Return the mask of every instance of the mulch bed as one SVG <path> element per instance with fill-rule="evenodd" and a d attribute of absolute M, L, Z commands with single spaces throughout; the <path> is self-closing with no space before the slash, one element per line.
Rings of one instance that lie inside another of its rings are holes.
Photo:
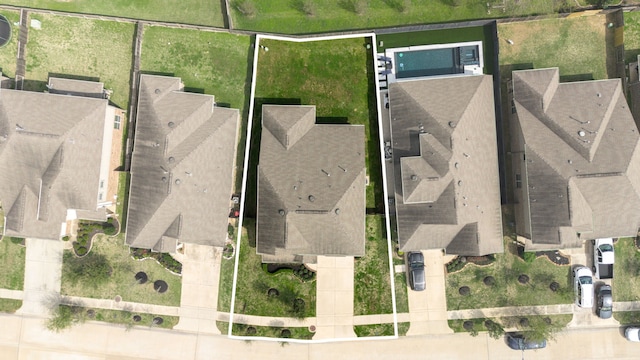
<path fill-rule="evenodd" d="M 562 254 L 558 251 L 554 251 L 539 251 L 535 253 L 537 257 L 541 256 L 545 256 L 552 262 L 557 265 L 563 266 L 565 265 L 569 265 L 570 263 L 570 257 L 566 256 Z"/>

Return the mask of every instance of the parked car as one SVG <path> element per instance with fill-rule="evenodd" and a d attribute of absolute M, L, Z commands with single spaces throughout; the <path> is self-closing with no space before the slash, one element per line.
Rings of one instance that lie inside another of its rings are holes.
<path fill-rule="evenodd" d="M 409 252 L 407 255 L 408 273 L 409 271 L 409 283 L 412 290 L 417 291 L 424 291 L 426 283 L 425 279 L 424 260 L 424 255 L 420 252 Z"/>
<path fill-rule="evenodd" d="M 536 340 L 528 339 L 524 333 L 506 333 L 505 337 L 508 346 L 512 349 L 517 350 L 521 350 L 540 349 L 546 347 L 546 339 Z"/>
<path fill-rule="evenodd" d="M 630 341 L 635 342 L 640 342 L 640 327 L 636 326 L 632 326 L 625 329 L 625 338 Z"/>
<path fill-rule="evenodd" d="M 614 255 L 613 238 L 602 238 L 594 240 L 594 262 L 593 271 L 597 279 L 609 279 L 613 278 Z"/>
<path fill-rule="evenodd" d="M 611 318 L 612 314 L 612 309 L 613 303 L 611 285 L 603 285 L 598 289 L 597 302 L 598 300 L 597 312 L 598 316 L 603 319 Z"/>
<path fill-rule="evenodd" d="M 590 269 L 584 266 L 574 268 L 574 276 L 575 300 L 577 305 L 584 308 L 589 308 L 593 306 L 594 291 L 593 284 L 593 277 L 592 273 Z"/>

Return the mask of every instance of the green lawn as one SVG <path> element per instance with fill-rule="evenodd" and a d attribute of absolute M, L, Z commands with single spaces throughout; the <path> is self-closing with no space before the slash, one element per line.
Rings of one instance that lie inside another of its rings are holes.
<path fill-rule="evenodd" d="M 640 55 L 640 13 L 636 12 L 624 12 L 624 36 L 625 58 L 625 63 L 633 62 L 637 61 L 637 56 Z"/>
<path fill-rule="evenodd" d="M 26 248 L 21 245 L 23 239 L 7 237 L 4 237 L 0 242 L 0 288 L 15 290 L 22 290 L 24 283 L 25 257 Z"/>
<path fill-rule="evenodd" d="M 369 38 L 347 39 L 298 43 L 263 39 L 260 44 L 269 48 L 268 52 L 261 50 L 258 62 L 253 120 L 252 148 L 247 188 L 247 215 L 255 216 L 256 187 L 255 183 L 260 134 L 261 110 L 263 104 L 292 104 L 315 105 L 318 122 L 325 123 L 344 123 L 365 125 L 365 134 L 367 141 L 365 151 L 365 159 L 370 182 L 366 190 L 367 208 L 377 208 L 380 213 L 383 208 L 380 152 L 379 147 L 374 77 L 372 66 L 371 50 L 366 49 Z"/>
<path fill-rule="evenodd" d="M 408 296 L 407 292 L 406 271 L 401 273 L 396 273 L 394 281 L 395 281 L 396 305 L 396 313 L 409 313 Z"/>
<path fill-rule="evenodd" d="M 25 90 L 43 91 L 50 75 L 79 79 L 98 80 L 105 84 L 105 89 L 114 90 L 110 101 L 120 108 L 126 110 L 128 106 L 130 85 L 130 72 L 132 64 L 132 48 L 135 25 L 113 21 L 91 20 L 62 16 L 32 13 L 29 18 L 40 20 L 42 24 L 42 30 L 30 29 L 27 47 L 27 70 L 25 84 Z"/>
<path fill-rule="evenodd" d="M 498 24 L 500 43 L 499 59 L 501 66 L 501 76 L 506 79 L 511 77 L 510 70 L 553 67 L 559 67 L 562 80 L 578 80 L 607 79 L 606 62 L 605 25 L 606 17 L 599 15 L 564 19 L 552 19 Z M 515 44 L 509 45 L 506 40 L 512 40 Z"/>
<path fill-rule="evenodd" d="M 95 286 L 91 283 L 80 282 L 74 285 L 70 282 L 69 264 L 76 259 L 69 250 L 65 250 L 62 274 L 62 281 L 61 294 L 68 295 L 104 299 L 114 299 L 116 295 L 120 295 L 124 301 L 173 306 L 179 306 L 181 293 L 181 277 L 169 272 L 155 261 L 150 259 L 141 261 L 134 260 L 129 254 L 129 247 L 124 244 L 123 234 L 113 238 L 109 238 L 98 234 L 98 240 L 93 242 L 91 253 L 105 255 L 112 269 L 109 283 Z M 162 294 L 155 292 L 152 283 L 157 280 L 165 280 L 168 285 L 168 291 Z M 134 276 L 138 271 L 143 271 L 148 275 L 149 281 L 145 284 L 137 284 Z"/>
<path fill-rule="evenodd" d="M 523 326 L 520 322 L 523 317 L 491 318 L 492 319 L 480 318 L 465 320 L 448 320 L 449 327 L 456 332 L 469 332 L 473 337 L 475 333 L 488 331 L 485 321 L 489 320 L 500 325 L 493 334 L 490 332 L 491 337 L 500 338 L 504 332 L 504 329 L 516 329 L 519 331 L 525 331 L 531 336 L 544 338 L 548 340 L 553 340 L 557 332 L 562 331 L 573 318 L 573 314 L 563 314 L 559 315 L 537 316 L 528 316 L 524 317 L 529 321 L 529 326 Z M 465 329 L 463 325 L 466 321 L 470 321 L 474 325 L 471 331 Z"/>
<path fill-rule="evenodd" d="M 393 323 L 387 323 L 383 324 L 360 325 L 354 326 L 354 331 L 358 337 L 385 336 L 393 336 L 394 334 Z M 410 322 L 403 322 L 398 324 L 398 336 L 405 336 L 410 326 Z"/>
<path fill-rule="evenodd" d="M 243 233 L 239 255 L 239 265 L 236 288 L 235 308 L 234 312 L 238 314 L 283 317 L 295 317 L 300 316 L 293 311 L 293 302 L 297 297 L 305 301 L 304 317 L 315 317 L 316 305 L 316 280 L 303 282 L 289 270 L 281 270 L 273 274 L 266 273 L 263 268 L 260 256 L 256 254 L 255 241 L 255 221 L 245 218 Z M 279 291 L 279 296 L 267 296 L 267 290 L 273 287 Z"/>
<path fill-rule="evenodd" d="M 202 0 L 189 0 L 178 2 L 171 0 L 155 0 L 151 1 L 139 0 L 112 0 L 106 1 L 84 0 L 4 0 L 3 3 L 12 5 L 72 12 L 116 16 L 128 18 L 140 18 L 140 19 L 214 26 L 223 27 L 223 21 L 220 1 Z"/>
<path fill-rule="evenodd" d="M 621 325 L 639 325 L 640 323 L 640 311 L 626 311 L 624 312 L 615 312 L 614 311 L 613 316 L 617 322 L 618 321 Z"/>
<path fill-rule="evenodd" d="M 92 320 L 125 325 L 127 327 L 138 326 L 157 327 L 171 329 L 179 322 L 179 317 L 174 316 L 158 315 L 143 313 L 136 313 L 124 310 L 123 311 L 117 310 L 91 309 L 96 312 L 94 318 L 89 318 L 86 320 Z M 153 324 L 153 319 L 157 317 L 161 317 L 163 321 L 160 325 Z M 140 321 L 136 322 L 133 318 L 134 314 L 140 316 Z"/>
<path fill-rule="evenodd" d="M 19 309 L 22 305 L 22 300 L 6 299 L 2 298 L 1 300 L 0 298 L 0 312 L 11 313 L 13 313 Z"/>
<path fill-rule="evenodd" d="M 10 41 L 4 46 L 0 48 L 0 68 L 5 76 L 13 78 L 15 77 L 18 42 L 19 27 L 12 24 L 19 22 L 20 15 L 18 11 L 0 10 L 0 14 L 5 16 L 12 26 L 12 33 Z"/>
<path fill-rule="evenodd" d="M 635 239 L 631 238 L 620 238 L 614 246 L 615 252 L 614 276 L 612 288 L 613 290 L 614 301 L 637 301 L 640 297 L 640 253 L 635 246 Z"/>
<path fill-rule="evenodd" d="M 539 305 L 568 304 L 572 302 L 573 294 L 570 270 L 570 266 L 559 266 L 554 264 L 545 257 L 539 257 L 529 263 L 523 260 L 515 254 L 514 245 L 509 242 L 505 247 L 505 253 L 496 255 L 496 262 L 486 266 L 478 266 L 474 264 L 468 264 L 460 271 L 446 275 L 446 284 L 447 306 L 448 310 L 489 308 L 494 307 Z M 530 282 L 524 285 L 519 283 L 518 277 L 523 274 L 529 276 Z M 470 293 L 467 297 L 458 293 L 461 286 L 469 286 Z M 492 286 L 485 285 L 483 280 L 488 276 L 493 276 L 496 283 Z M 560 288 L 557 292 L 550 291 L 549 284 L 554 281 L 560 284 Z"/>
<path fill-rule="evenodd" d="M 120 232 L 125 232 L 126 228 L 127 213 L 128 207 L 128 200 L 130 185 L 130 181 L 131 177 L 129 172 L 121 172 L 119 175 L 118 184 L 118 188 L 116 206 L 116 211 L 118 218 L 121 227 Z M 126 147 L 126 140 L 124 143 Z"/>
<path fill-rule="evenodd" d="M 221 261 L 220 272 L 219 288 L 218 295 L 218 299 L 217 310 L 221 312 L 229 312 L 230 310 L 232 290 L 233 288 L 233 279 L 235 260 L 235 256 L 230 259 L 224 259 L 223 257 Z"/>
<path fill-rule="evenodd" d="M 382 216 L 368 215 L 366 218 L 366 244 L 365 256 L 360 258 L 356 258 L 354 272 L 354 315 L 388 314 L 393 312 L 392 298 L 390 282 L 389 265 L 389 258 L 385 227 Z"/>
<path fill-rule="evenodd" d="M 504 10 L 487 8 L 487 3 L 496 4 L 502 3 L 495 0 L 457 0 L 435 1 L 413 0 L 299 0 L 295 1 L 281 0 L 262 1 L 258 0 L 229 0 L 234 27 L 240 29 L 291 34 L 298 33 L 313 33 L 343 30 L 386 27 L 413 24 L 450 22 L 483 18 L 504 17 L 551 13 L 557 10 L 556 2 L 545 0 L 529 0 L 525 1 L 507 0 L 508 5 Z M 254 11 L 248 11 L 249 7 L 241 3 L 252 3 Z M 304 7 L 308 2 L 309 6 Z"/>
<path fill-rule="evenodd" d="M 296 327 L 286 328 L 274 326 L 259 326 L 240 324 L 235 323 L 233 326 L 232 334 L 238 336 L 255 336 L 264 337 L 283 338 L 283 330 L 287 330 L 291 333 L 287 338 L 300 339 L 305 339 L 307 340 L 312 339 L 315 333 L 311 332 L 307 327 Z M 224 336 L 228 333 L 229 322 L 217 321 L 217 326 L 221 331 Z M 285 338 L 287 335 L 285 332 Z"/>

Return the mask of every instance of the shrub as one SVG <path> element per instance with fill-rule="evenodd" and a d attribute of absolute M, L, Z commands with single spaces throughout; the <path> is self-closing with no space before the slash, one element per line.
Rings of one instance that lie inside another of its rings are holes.
<path fill-rule="evenodd" d="M 87 248 L 83 246 L 79 246 L 76 250 L 76 254 L 79 256 L 82 256 L 87 254 L 88 250 Z"/>
<path fill-rule="evenodd" d="M 107 258 L 103 255 L 99 254 L 91 253 L 81 258 L 76 258 L 71 254 L 66 252 L 64 256 L 63 267 L 63 272 L 68 278 L 73 285 L 80 281 L 83 281 L 96 287 L 104 283 L 108 282 L 112 270 Z"/>
<path fill-rule="evenodd" d="M 103 226 L 104 233 L 105 235 L 112 236 L 116 234 L 117 230 L 115 226 L 111 224 L 110 224 Z"/>
<path fill-rule="evenodd" d="M 65 242 L 70 240 L 70 237 L 68 236 L 63 236 L 62 239 L 62 241 L 66 241 Z"/>

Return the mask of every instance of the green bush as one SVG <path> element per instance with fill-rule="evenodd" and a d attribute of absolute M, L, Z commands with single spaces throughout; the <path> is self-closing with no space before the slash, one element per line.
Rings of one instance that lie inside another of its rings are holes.
<path fill-rule="evenodd" d="M 65 242 L 70 240 L 70 237 L 68 236 L 63 236 L 62 239 L 62 241 L 66 241 Z"/>
<path fill-rule="evenodd" d="M 109 223 L 109 224 L 104 226 L 103 229 L 105 235 L 112 236 L 116 234 L 117 230 L 113 225 Z"/>
<path fill-rule="evenodd" d="M 526 263 L 533 263 L 537 257 L 535 252 L 524 252 L 523 258 Z"/>
<path fill-rule="evenodd" d="M 81 246 L 76 249 L 76 253 L 78 256 L 82 256 L 86 254 L 87 254 L 88 250 L 86 247 L 82 246 Z"/>
<path fill-rule="evenodd" d="M 80 258 L 74 257 L 70 252 L 65 252 L 63 262 L 63 273 L 69 280 L 73 284 L 83 281 L 90 285 L 96 287 L 109 281 L 112 270 L 111 266 L 108 260 L 104 255 L 92 253 Z"/>

